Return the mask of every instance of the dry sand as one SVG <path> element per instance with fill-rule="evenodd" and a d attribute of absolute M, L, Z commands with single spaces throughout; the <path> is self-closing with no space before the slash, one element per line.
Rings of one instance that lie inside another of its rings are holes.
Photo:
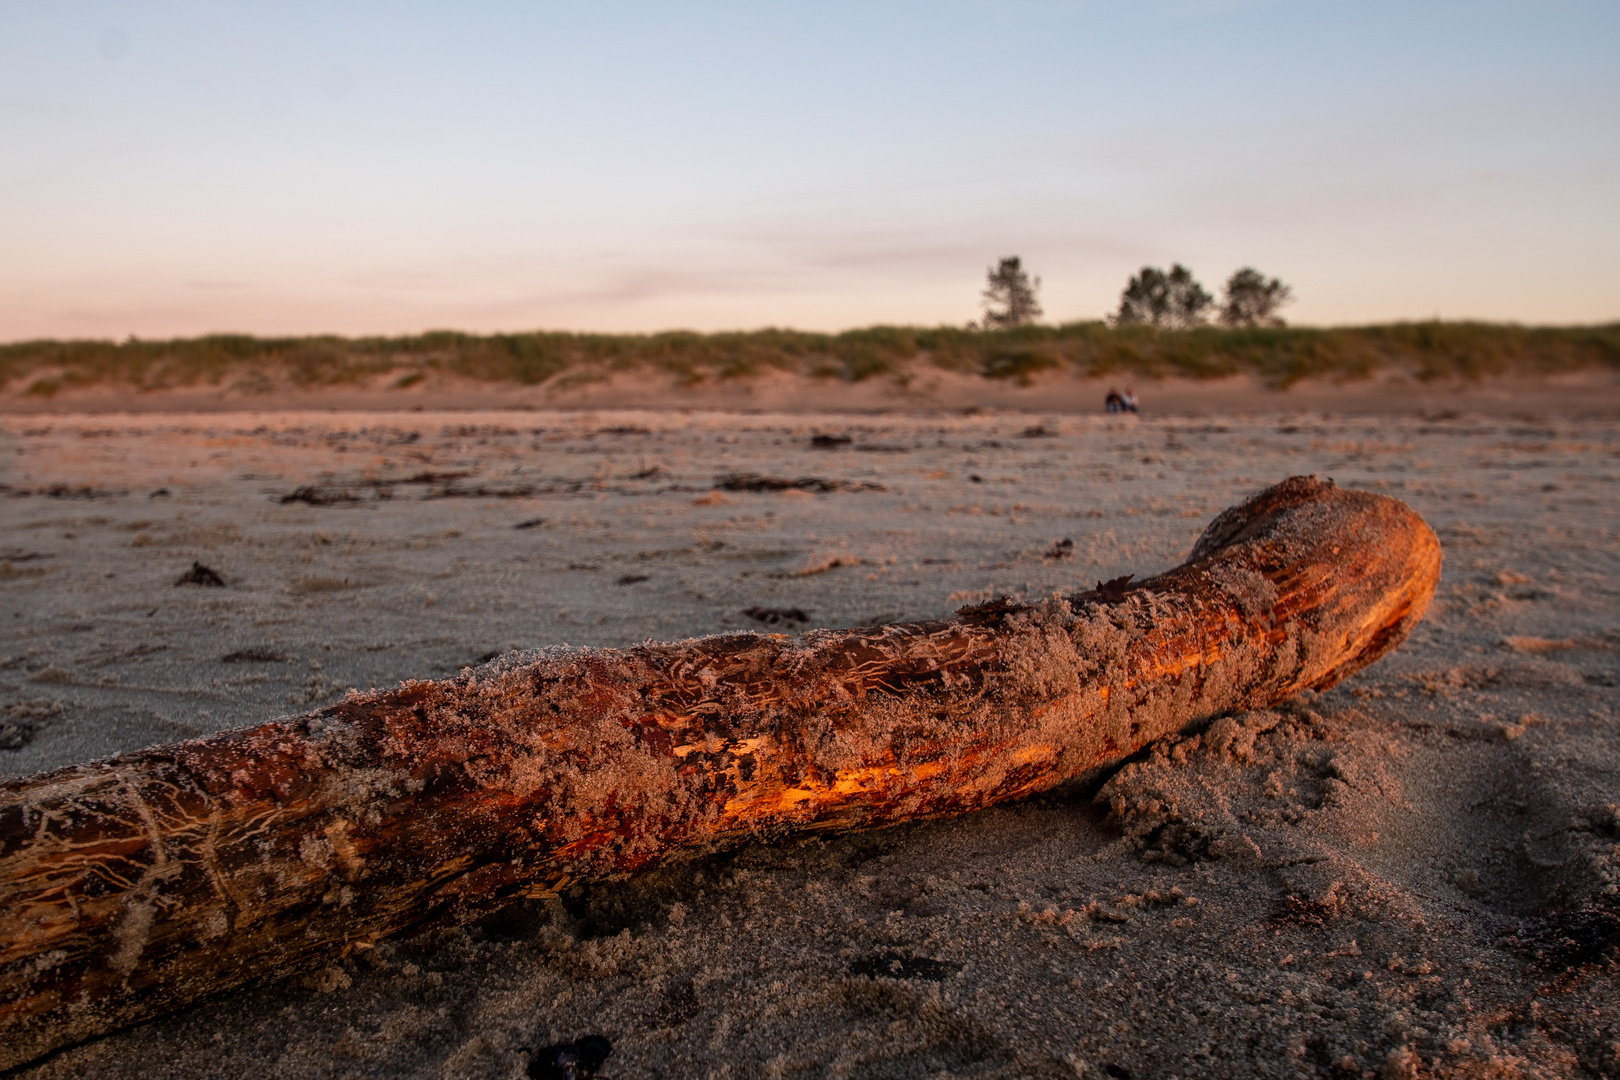
<path fill-rule="evenodd" d="M 61 1052 L 21 1073 L 29 1077 L 522 1077 L 529 1048 L 599 1032 L 615 1044 L 605 1075 L 723 1077 L 1620 1076 L 1620 1003 L 1609 946 L 1620 931 L 1620 740 L 1614 687 L 1620 676 L 1620 438 L 1598 408 L 1561 391 L 1437 417 L 1292 415 L 1112 418 L 1063 414 L 884 415 L 597 411 L 60 415 L 0 419 L 0 744 L 0 772 L 14 775 L 265 720 L 408 677 L 446 675 L 499 651 L 550 644 L 615 645 L 759 626 L 745 608 L 801 609 L 810 627 L 930 617 L 993 594 L 1035 597 L 1178 563 L 1213 513 L 1287 474 L 1312 472 L 1405 499 L 1434 525 L 1446 549 L 1446 573 L 1429 617 L 1404 649 L 1338 689 L 1157 746 L 1104 786 L 946 821 L 738 853 L 512 910 L 474 927 L 391 944 L 303 979 L 255 988 Z M 715 476 L 737 471 L 879 483 L 884 490 L 717 494 Z M 225 588 L 174 584 L 197 561 L 221 574 Z M 814 434 L 850 435 L 851 443 L 816 450 Z"/>
<path fill-rule="evenodd" d="M 751 378 L 713 379 L 691 384 L 645 372 L 616 373 L 591 368 L 569 371 L 539 385 L 503 384 L 435 373 L 404 389 L 393 372 L 357 383 L 309 388 L 263 377 L 140 392 L 112 383 L 65 389 L 48 398 L 26 392 L 31 380 L 15 379 L 0 389 L 0 415 L 57 415 L 73 413 L 474 410 L 686 409 L 798 415 L 960 412 L 964 410 L 1007 409 L 1073 415 L 1098 413 L 1108 391 L 1134 384 L 1152 415 L 1221 416 L 1321 411 L 1339 415 L 1428 415 L 1451 412 L 1496 416 L 1551 414 L 1620 420 L 1620 370 L 1585 369 L 1552 376 L 1423 382 L 1392 371 L 1353 381 L 1306 379 L 1281 392 L 1248 375 L 1209 380 L 1170 377 L 1155 379 L 1124 373 L 1104 378 L 1045 372 L 1028 381 L 994 380 L 920 364 L 896 377 L 874 377 L 855 384 L 772 371 Z"/>

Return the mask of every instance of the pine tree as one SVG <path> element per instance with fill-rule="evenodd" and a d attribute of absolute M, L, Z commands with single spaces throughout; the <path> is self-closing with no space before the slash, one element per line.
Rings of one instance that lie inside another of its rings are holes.
<path fill-rule="evenodd" d="M 1264 275 L 1249 266 L 1235 272 L 1225 285 L 1226 299 L 1219 316 L 1221 324 L 1231 327 L 1284 326 L 1284 320 L 1275 313 L 1279 308 L 1293 300 L 1292 289 L 1277 278 L 1266 279 Z"/>
<path fill-rule="evenodd" d="M 1037 320 L 1043 313 L 1036 294 L 1041 284 L 1039 277 L 1031 279 L 1021 265 L 1021 259 L 1017 256 L 1003 257 L 998 264 L 987 271 L 987 286 L 982 295 L 985 310 L 983 324 L 986 329 L 1004 329 L 1030 324 Z"/>
<path fill-rule="evenodd" d="M 1122 294 L 1119 312 L 1111 319 L 1115 325 L 1147 325 L 1170 330 L 1187 329 L 1205 324 L 1207 317 L 1205 313 L 1214 302 L 1213 296 L 1206 291 L 1187 268 L 1178 263 L 1173 265 L 1168 274 L 1161 268 L 1146 266 L 1131 279 Z"/>

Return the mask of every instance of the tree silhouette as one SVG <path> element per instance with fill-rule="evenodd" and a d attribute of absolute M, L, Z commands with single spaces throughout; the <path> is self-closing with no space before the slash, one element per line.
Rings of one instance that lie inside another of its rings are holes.
<path fill-rule="evenodd" d="M 999 265 L 990 268 L 987 273 L 987 286 L 982 295 L 985 310 L 983 324 L 986 329 L 1012 328 L 1032 323 L 1041 316 L 1042 310 L 1036 295 L 1041 283 L 1039 277 L 1031 279 L 1021 265 L 1021 259 L 1017 256 L 1000 258 Z"/>
<path fill-rule="evenodd" d="M 1158 267 L 1144 266 L 1138 274 L 1132 277 L 1122 294 L 1119 312 L 1111 319 L 1115 325 L 1148 325 L 1169 330 L 1186 329 L 1205 324 L 1207 309 L 1213 305 L 1215 299 L 1196 280 L 1187 268 L 1177 262 L 1168 273 Z"/>
<path fill-rule="evenodd" d="M 1266 279 L 1264 275 L 1249 266 L 1234 272 L 1225 285 L 1226 298 L 1219 315 L 1221 324 L 1231 327 L 1284 326 L 1285 322 L 1275 311 L 1293 300 L 1292 289 L 1277 278 Z"/>

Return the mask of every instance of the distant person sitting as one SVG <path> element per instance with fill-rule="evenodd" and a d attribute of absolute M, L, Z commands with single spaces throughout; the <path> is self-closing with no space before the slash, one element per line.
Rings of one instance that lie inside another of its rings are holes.
<path fill-rule="evenodd" d="M 1136 414 L 1139 410 L 1138 400 L 1132 387 L 1127 387 L 1122 398 L 1122 406 L 1124 411 Z"/>
<path fill-rule="evenodd" d="M 1105 399 L 1105 404 L 1106 412 L 1110 414 L 1120 413 L 1126 410 L 1125 399 L 1114 389 L 1110 389 Z"/>

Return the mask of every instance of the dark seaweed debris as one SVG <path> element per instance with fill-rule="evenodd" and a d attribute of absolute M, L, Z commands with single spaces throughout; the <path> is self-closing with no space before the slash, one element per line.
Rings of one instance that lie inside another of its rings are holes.
<path fill-rule="evenodd" d="M 810 444 L 813 448 L 822 449 L 833 449 L 848 445 L 853 441 L 849 435 L 818 434 L 811 437 Z"/>
<path fill-rule="evenodd" d="M 42 726 L 62 715 L 66 710 L 60 703 L 46 699 L 14 703 L 0 712 L 0 750 L 11 751 L 19 750 L 31 743 L 38 734 Z"/>
<path fill-rule="evenodd" d="M 488 486 L 480 484 L 476 486 L 465 488 L 453 486 L 447 486 L 433 489 L 424 495 L 423 499 L 468 498 L 528 498 L 539 492 L 535 485 L 517 485 L 509 487 Z"/>
<path fill-rule="evenodd" d="M 95 488 L 89 485 L 80 485 L 74 486 L 62 484 L 57 484 L 49 487 L 40 489 L 38 493 L 43 496 L 55 498 L 78 499 L 89 499 L 108 498 L 124 494 L 126 492 L 100 489 Z"/>
<path fill-rule="evenodd" d="M 0 721 L 0 750 L 11 751 L 19 750 L 32 742 L 37 732 L 34 724 L 21 720 Z"/>
<path fill-rule="evenodd" d="M 447 484 L 457 480 L 466 479 L 472 476 L 472 472 L 464 471 L 451 471 L 441 472 L 423 471 L 399 481 L 402 484 L 421 484 L 425 485 L 438 484 Z"/>
<path fill-rule="evenodd" d="M 571 1042 L 551 1044 L 531 1053 L 527 1074 L 534 1080 L 585 1080 L 598 1075 L 598 1071 L 612 1052 L 612 1045 L 608 1039 L 600 1035 L 585 1035 Z"/>
<path fill-rule="evenodd" d="M 745 472 L 721 475 L 716 481 L 715 487 L 726 491 L 774 492 L 797 490 L 825 493 L 840 491 L 885 491 L 883 485 L 870 482 L 850 481 L 812 477 L 790 478 L 772 477 L 757 473 Z"/>
<path fill-rule="evenodd" d="M 98 489 L 88 485 L 74 485 L 58 484 L 33 490 L 12 487 L 8 484 L 0 484 L 0 493 L 15 498 L 23 498 L 35 495 L 61 499 L 87 499 L 108 498 L 126 494 L 128 492 Z"/>
<path fill-rule="evenodd" d="M 909 955 L 893 951 L 884 951 L 853 961 L 848 969 L 852 975 L 874 978 L 888 978 L 940 982 L 960 970 L 960 965 L 927 957 Z"/>
<path fill-rule="evenodd" d="M 799 608 L 778 608 L 755 605 L 743 610 L 742 614 L 756 621 L 770 625 L 785 623 L 805 623 L 809 621 L 808 613 Z"/>
<path fill-rule="evenodd" d="M 191 568 L 180 577 L 175 583 L 176 587 L 190 585 L 209 587 L 225 587 L 225 582 L 222 576 L 216 571 L 198 562 L 194 561 Z"/>
<path fill-rule="evenodd" d="M 300 502 L 313 506 L 326 506 L 357 502 L 358 498 L 349 492 L 321 489 L 312 485 L 305 485 L 279 498 L 279 503 L 283 505 Z"/>
<path fill-rule="evenodd" d="M 289 662 L 292 658 L 285 654 L 266 649 L 252 648 L 225 654 L 220 659 L 220 663 L 282 663 Z"/>

